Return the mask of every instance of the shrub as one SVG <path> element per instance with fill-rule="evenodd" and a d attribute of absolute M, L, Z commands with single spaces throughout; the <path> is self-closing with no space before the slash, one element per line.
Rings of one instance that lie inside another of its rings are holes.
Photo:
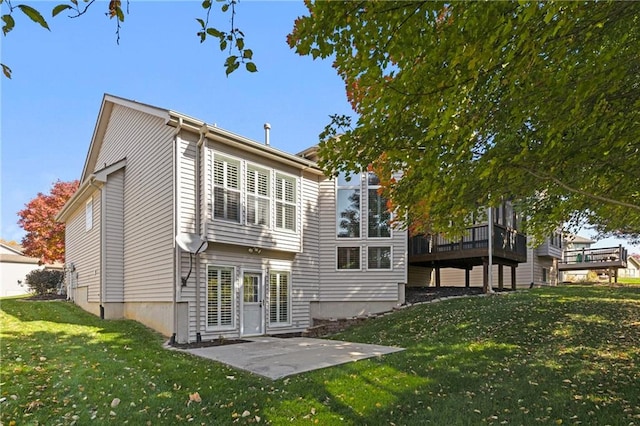
<path fill-rule="evenodd" d="M 590 282 L 598 282 L 599 280 L 598 274 L 596 271 L 590 270 L 589 270 L 587 274 L 587 281 Z"/>
<path fill-rule="evenodd" d="M 63 271 L 47 270 L 35 270 L 26 275 L 26 281 L 30 290 L 34 292 L 38 295 L 43 295 L 53 293 L 57 290 L 59 283 L 63 281 Z"/>

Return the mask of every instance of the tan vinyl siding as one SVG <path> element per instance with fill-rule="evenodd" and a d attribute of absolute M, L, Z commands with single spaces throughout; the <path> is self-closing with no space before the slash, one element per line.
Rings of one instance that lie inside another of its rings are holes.
<path fill-rule="evenodd" d="M 408 268 L 408 274 L 407 287 L 423 287 L 431 285 L 432 272 L 432 268 L 418 266 L 414 266 L 410 265 Z"/>
<path fill-rule="evenodd" d="M 539 256 L 545 256 L 552 257 L 558 259 L 562 259 L 562 248 L 555 246 L 550 243 L 549 239 L 546 239 L 544 243 L 535 249 L 535 254 Z"/>
<path fill-rule="evenodd" d="M 104 211 L 105 230 L 104 234 L 105 242 L 104 246 L 105 252 L 104 256 L 105 262 L 105 293 L 104 302 L 124 302 L 124 177 L 125 171 L 122 169 L 110 175 L 102 191 L 105 200 Z"/>
<path fill-rule="evenodd" d="M 196 174 L 196 167 L 198 135 L 183 131 L 179 134 L 178 143 L 178 151 L 177 155 L 178 175 L 178 222 L 179 232 L 183 232 L 196 233 Z"/>
<path fill-rule="evenodd" d="M 319 203 L 320 221 L 320 289 L 319 300 L 336 302 L 341 301 L 394 301 L 398 299 L 398 284 L 406 282 L 406 248 L 407 240 L 406 231 L 394 229 L 391 238 L 367 238 L 367 192 L 366 187 L 361 193 L 360 210 L 360 238 L 349 239 L 336 237 L 336 206 L 335 183 L 330 180 L 324 180 L 320 185 L 320 198 Z M 367 270 L 367 246 L 390 246 L 392 250 L 392 270 Z M 336 270 L 336 246 L 345 247 L 360 247 L 360 270 Z"/>
<path fill-rule="evenodd" d="M 319 296 L 319 225 L 318 192 L 318 176 L 304 174 L 302 182 L 302 212 L 303 248 L 302 253 L 296 255 L 293 263 L 292 282 L 292 324 L 298 327 L 307 328 L 310 324 L 309 302 L 318 300 Z"/>
<path fill-rule="evenodd" d="M 459 287 L 465 285 L 465 273 L 464 269 L 450 268 L 443 268 L 440 270 L 441 284 L 443 286 L 455 286 Z M 483 266 L 475 266 L 470 272 L 470 287 L 483 287 Z M 511 286 L 511 274 L 510 267 L 504 266 L 504 279 L 503 284 L 506 288 Z M 497 288 L 498 284 L 498 266 L 494 265 L 492 269 L 492 286 Z M 520 267 L 518 267 L 516 273 L 517 274 L 516 281 L 517 284 L 524 285 L 522 281 L 523 277 L 522 274 L 518 275 Z"/>
<path fill-rule="evenodd" d="M 528 248 L 527 253 L 528 262 L 519 264 L 516 270 L 516 285 L 519 287 L 529 287 L 532 281 L 535 285 L 543 284 L 543 268 L 547 268 L 547 284 L 555 285 L 557 282 L 557 270 L 555 269 L 554 260 L 550 258 L 539 257 L 534 255 L 535 249 Z M 465 272 L 463 269 L 449 268 L 442 268 L 441 273 L 441 286 L 465 286 Z M 476 287 L 481 287 L 483 284 L 482 278 L 483 266 L 475 266 L 470 273 L 470 285 Z M 503 284 L 505 288 L 511 286 L 511 267 L 504 266 Z M 494 265 L 492 269 L 492 287 L 498 287 L 498 266 Z"/>
<path fill-rule="evenodd" d="M 263 278 L 268 280 L 267 271 L 287 271 L 292 272 L 291 286 L 292 322 L 290 326 L 282 327 L 270 327 L 268 321 L 265 324 L 265 333 L 303 331 L 308 325 L 308 302 L 297 297 L 295 292 L 297 287 L 293 272 L 293 254 L 274 251 L 264 251 L 258 255 L 249 253 L 246 247 L 211 243 L 207 251 L 199 255 L 199 267 L 195 258 L 191 278 L 186 287 L 181 288 L 182 300 L 189 302 L 189 341 L 195 341 L 197 332 L 201 333 L 202 340 L 211 340 L 221 337 L 238 337 L 240 329 L 240 291 L 243 272 L 260 272 Z M 232 327 L 221 329 L 207 329 L 206 323 L 207 317 L 207 265 L 234 268 L 234 323 Z M 188 269 L 188 255 L 182 257 L 182 276 L 186 276 Z M 199 276 L 200 301 L 196 304 L 196 276 Z M 268 304 L 265 304 L 265 311 L 268 315 Z M 303 318 L 305 309 L 307 313 L 307 318 Z M 265 292 L 269 289 L 266 284 L 264 288 Z M 297 305 L 306 304 L 306 308 Z M 263 294 L 266 303 L 267 295 Z"/>
<path fill-rule="evenodd" d="M 96 165 L 98 169 L 125 158 L 127 159 L 124 193 L 124 301 L 173 301 L 173 242 L 174 238 L 173 221 L 173 129 L 165 124 L 160 118 L 115 104 L 112 112 Z"/>
<path fill-rule="evenodd" d="M 87 299 L 78 301 L 79 303 L 94 302 L 99 302 L 100 292 L 100 278 L 101 274 L 100 267 L 100 192 L 97 190 L 92 193 L 93 215 L 93 225 L 90 231 L 86 231 L 85 203 L 75 211 L 66 224 L 66 231 L 65 235 L 66 247 L 66 262 L 75 264 L 77 276 L 77 287 L 87 287 Z"/>
<path fill-rule="evenodd" d="M 464 269 L 450 268 L 441 268 L 440 270 L 441 286 L 465 286 L 465 273 Z M 470 272 L 470 286 L 475 287 L 482 287 L 483 284 L 482 277 L 483 266 L 475 266 Z M 493 273 L 493 285 L 497 287 L 498 281 L 497 267 L 494 266 Z M 435 284 L 435 277 L 432 282 Z"/>
<path fill-rule="evenodd" d="M 204 341 L 221 337 L 238 337 L 240 330 L 240 288 L 243 271 L 261 272 L 264 280 L 268 282 L 267 270 L 291 271 L 291 325 L 271 327 L 265 322 L 265 333 L 301 331 L 309 326 L 309 301 L 318 297 L 318 211 L 317 207 L 318 185 L 316 175 L 297 171 L 270 161 L 236 152 L 224 151 L 225 157 L 238 160 L 242 164 L 241 175 L 245 176 L 247 166 L 269 170 L 271 183 L 279 171 L 298 178 L 297 196 L 298 200 L 296 233 L 277 230 L 271 227 L 237 224 L 222 220 L 215 220 L 211 217 L 213 152 L 208 147 L 205 152 L 205 169 L 203 179 L 207 193 L 203 201 L 203 210 L 207 213 L 208 231 L 209 247 L 207 251 L 194 259 L 193 271 L 187 285 L 180 288 L 178 299 L 188 303 L 189 317 L 189 341 L 195 341 L 198 331 Z M 206 329 L 207 265 L 234 268 L 236 289 L 234 327 L 230 329 Z M 179 220 L 180 232 L 194 232 L 196 211 L 194 204 L 195 190 L 196 135 L 181 134 L 178 151 Z M 189 254 L 180 253 L 180 277 L 186 277 L 189 271 Z M 262 251 L 260 255 L 248 253 L 248 247 L 260 247 Z M 242 202 L 247 201 L 243 183 Z M 196 277 L 199 277 L 199 294 L 196 289 Z M 296 255 L 293 251 L 303 251 Z M 304 241 L 301 233 L 304 229 Z"/>

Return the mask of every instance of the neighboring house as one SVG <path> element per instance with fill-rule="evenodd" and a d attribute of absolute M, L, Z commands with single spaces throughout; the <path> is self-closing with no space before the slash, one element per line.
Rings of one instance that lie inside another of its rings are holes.
<path fill-rule="evenodd" d="M 131 318 L 181 342 L 304 331 L 314 318 L 346 317 L 385 311 L 404 303 L 404 286 L 407 281 L 407 232 L 391 228 L 385 202 L 377 192 L 379 180 L 370 172 L 329 180 L 316 165 L 314 148 L 294 156 L 178 113 L 105 94 L 80 180 L 80 187 L 57 216 L 66 224 L 66 277 L 68 296 L 83 308 L 104 318 Z M 207 240 L 206 250 L 199 254 L 189 254 L 176 245 L 176 237 Z"/>
<path fill-rule="evenodd" d="M 564 238 L 563 256 L 566 256 L 567 251 L 581 250 L 584 249 L 588 250 L 595 241 L 578 235 L 571 234 L 567 234 Z M 567 282 L 583 281 L 587 279 L 588 270 L 584 269 L 585 270 L 579 270 L 565 271 L 561 272 L 561 277 L 562 281 Z"/>
<path fill-rule="evenodd" d="M 47 265 L 42 265 L 38 258 L 29 257 L 24 255 L 21 248 L 6 244 L 0 242 L 0 269 L 1 273 L 0 290 L 0 297 L 22 295 L 29 294 L 30 292 L 26 278 L 29 273 L 35 270 L 48 269 L 59 270 L 63 270 L 63 265 L 58 263 Z"/>
<path fill-rule="evenodd" d="M 636 278 L 640 278 L 640 256 L 635 255 L 627 257 L 627 267 L 618 270 L 618 277 Z"/>
<path fill-rule="evenodd" d="M 581 236 L 572 234 L 564 235 L 564 251 L 568 250 L 589 249 L 595 241 Z"/>
<path fill-rule="evenodd" d="M 589 279 L 588 273 L 591 271 L 598 276 L 604 276 L 611 280 L 617 281 L 619 271 L 628 267 L 628 256 L 627 249 L 621 245 L 613 247 L 608 247 L 590 248 L 593 241 L 577 236 L 570 236 L 563 254 L 563 258 L 559 264 L 559 270 L 564 274 L 563 281 L 576 281 Z"/>
<path fill-rule="evenodd" d="M 0 242 L 0 256 L 1 278 L 0 297 L 29 294 L 29 289 L 26 283 L 26 275 L 32 271 L 43 268 L 39 264 L 39 259 L 30 257 L 23 255 L 21 249 Z"/>

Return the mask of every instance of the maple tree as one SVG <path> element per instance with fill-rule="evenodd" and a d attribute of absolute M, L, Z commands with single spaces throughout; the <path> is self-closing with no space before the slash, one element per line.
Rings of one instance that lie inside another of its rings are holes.
<path fill-rule="evenodd" d="M 402 179 L 385 179 L 383 192 L 398 212 L 396 217 L 410 227 L 458 234 L 488 206 L 497 206 L 505 197 L 517 201 L 517 207 L 527 218 L 526 231 L 540 241 L 560 224 L 575 225 L 590 222 L 601 233 L 640 241 L 640 47 L 640 2 L 416 2 L 306 2 L 310 14 L 297 20 L 287 42 L 298 54 L 330 59 L 342 80 L 356 116 L 335 116 L 321 135 L 320 163 L 329 173 L 354 172 L 370 167 L 383 177 L 402 169 Z"/>
<path fill-rule="evenodd" d="M 42 263 L 49 264 L 57 262 L 64 262 L 65 248 L 65 225 L 56 221 L 55 217 L 60 210 L 77 189 L 79 182 L 76 180 L 69 182 L 58 181 L 53 184 L 49 194 L 38 193 L 36 197 L 27 203 L 24 209 L 18 212 L 19 219 L 18 223 L 27 233 L 22 240 L 23 254 L 34 257 L 39 258 Z"/>

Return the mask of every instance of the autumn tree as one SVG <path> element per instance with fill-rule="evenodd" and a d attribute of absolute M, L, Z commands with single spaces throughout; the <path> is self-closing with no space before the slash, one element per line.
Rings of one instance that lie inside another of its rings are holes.
<path fill-rule="evenodd" d="M 64 262 L 65 248 L 65 225 L 56 221 L 55 217 L 66 202 L 74 193 L 78 187 L 78 181 L 64 182 L 58 180 L 53 184 L 49 194 L 40 193 L 25 205 L 25 209 L 18 212 L 19 219 L 18 224 L 27 232 L 21 243 L 25 255 L 39 258 L 42 263 L 50 264 L 56 262 Z"/>
<path fill-rule="evenodd" d="M 334 116 L 321 137 L 320 151 L 321 165 L 332 173 L 362 170 L 369 166 L 383 178 L 396 170 L 405 171 L 402 179 L 384 181 L 384 192 L 407 225 L 416 224 L 424 231 L 434 230 L 460 233 L 474 214 L 481 214 L 484 207 L 496 205 L 505 197 L 519 201 L 518 207 L 528 218 L 527 231 L 541 239 L 559 224 L 590 222 L 603 234 L 640 240 L 640 2 L 423 2 L 308 2 L 309 15 L 297 19 L 288 43 L 301 55 L 333 59 L 333 66 L 344 82 L 355 116 Z"/>

